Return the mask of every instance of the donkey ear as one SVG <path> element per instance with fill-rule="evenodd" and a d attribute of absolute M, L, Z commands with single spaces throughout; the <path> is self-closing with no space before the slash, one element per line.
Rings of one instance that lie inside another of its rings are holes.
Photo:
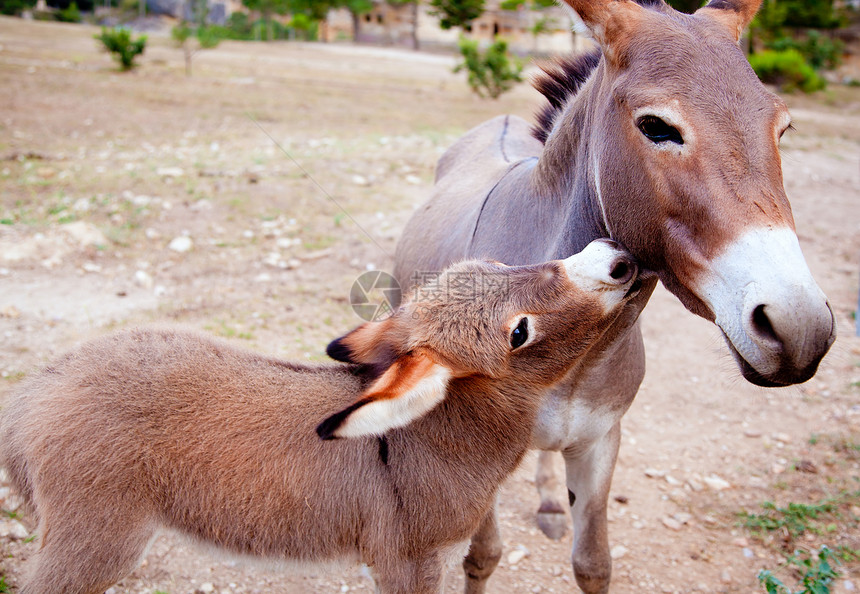
<path fill-rule="evenodd" d="M 752 20 L 759 9 L 763 0 L 711 0 L 706 6 L 696 11 L 697 15 L 705 15 L 723 24 L 738 42 L 743 31 Z"/>
<path fill-rule="evenodd" d="M 383 434 L 391 429 L 404 426 L 427 413 L 443 400 L 452 372 L 438 361 L 427 350 L 420 350 L 400 357 L 369 387 L 359 400 L 345 409 L 327 418 L 316 429 L 319 436 L 325 440 L 337 438 L 358 437 Z"/>
<path fill-rule="evenodd" d="M 360 326 L 343 336 L 329 343 L 326 349 L 327 355 L 333 359 L 346 363 L 372 365 L 387 367 L 392 357 L 389 353 L 390 347 L 384 337 L 391 329 L 391 318 L 381 322 L 368 322 Z"/>
<path fill-rule="evenodd" d="M 630 37 L 629 32 L 638 25 L 644 9 L 633 1 L 627 0 L 562 0 L 572 10 L 574 19 L 574 27 L 577 33 L 593 38 L 600 46 L 608 60 L 613 61 L 622 54 Z"/>

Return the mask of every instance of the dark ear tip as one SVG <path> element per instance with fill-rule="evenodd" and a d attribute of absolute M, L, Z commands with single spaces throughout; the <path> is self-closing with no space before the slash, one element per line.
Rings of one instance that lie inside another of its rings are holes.
<path fill-rule="evenodd" d="M 340 438 L 335 433 L 341 426 L 349 415 L 354 411 L 371 401 L 363 399 L 356 402 L 345 409 L 330 416 L 323 421 L 317 426 L 316 431 L 319 437 L 323 440 L 331 440 Z"/>
<path fill-rule="evenodd" d="M 331 341 L 326 349 L 326 352 L 329 357 L 335 360 L 346 363 L 355 363 L 352 358 L 352 353 L 348 346 L 344 344 L 342 337 Z"/>
<path fill-rule="evenodd" d="M 342 418 L 338 418 L 338 413 L 327 418 L 316 427 L 316 432 L 321 439 L 325 441 L 336 439 L 335 432 L 342 422 Z"/>

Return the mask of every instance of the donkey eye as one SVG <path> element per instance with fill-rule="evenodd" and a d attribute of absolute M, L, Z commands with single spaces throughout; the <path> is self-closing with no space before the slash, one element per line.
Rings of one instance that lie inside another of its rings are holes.
<path fill-rule="evenodd" d="M 655 116 L 642 116 L 637 122 L 637 126 L 642 133 L 651 141 L 658 144 L 663 142 L 670 141 L 680 145 L 684 144 L 683 138 L 678 130 L 661 119 Z"/>
<path fill-rule="evenodd" d="M 519 322 L 517 326 L 512 330 L 510 340 L 512 349 L 515 349 L 523 345 L 528 339 L 528 319 L 524 317 Z"/>

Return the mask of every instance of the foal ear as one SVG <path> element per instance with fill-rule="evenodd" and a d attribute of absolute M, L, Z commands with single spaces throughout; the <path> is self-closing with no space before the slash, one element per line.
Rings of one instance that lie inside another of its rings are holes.
<path fill-rule="evenodd" d="M 723 24 L 737 42 L 740 38 L 741 34 L 757 13 L 763 0 L 711 0 L 706 6 L 698 10 L 696 14 L 705 15 Z"/>
<path fill-rule="evenodd" d="M 615 61 L 623 52 L 630 37 L 629 33 L 636 27 L 642 17 L 644 9 L 633 1 L 627 0 L 563 0 L 566 5 L 572 9 L 574 18 L 574 27 L 577 33 L 593 38 L 600 46 L 608 60 Z"/>
<path fill-rule="evenodd" d="M 452 374 L 450 369 L 440 363 L 427 350 L 420 350 L 400 357 L 368 388 L 358 401 L 321 422 L 316 430 L 321 439 L 328 439 L 381 435 L 391 429 L 404 426 L 426 414 L 443 400 Z"/>
<path fill-rule="evenodd" d="M 360 326 L 343 336 L 331 342 L 326 349 L 327 355 L 333 359 L 346 363 L 387 366 L 390 362 L 383 359 L 390 358 L 388 342 L 384 336 L 392 329 L 391 318 L 381 322 L 368 322 Z"/>

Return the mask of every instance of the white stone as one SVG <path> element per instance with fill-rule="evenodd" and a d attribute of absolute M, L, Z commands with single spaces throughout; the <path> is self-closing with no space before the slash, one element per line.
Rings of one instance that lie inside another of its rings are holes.
<path fill-rule="evenodd" d="M 614 561 L 623 557 L 629 552 L 627 548 L 623 545 L 617 545 L 611 548 L 610 555 Z"/>
<path fill-rule="evenodd" d="M 209 594 L 215 591 L 215 588 L 213 584 L 209 582 L 204 582 L 206 583 L 201 584 L 199 588 L 198 589 L 199 591 L 204 593 L 205 594 Z"/>
<path fill-rule="evenodd" d="M 518 545 L 514 550 L 509 553 L 507 557 L 507 561 L 509 565 L 515 565 L 524 559 L 529 553 L 527 549 L 521 545 Z"/>
<path fill-rule="evenodd" d="M 135 273 L 135 282 L 140 286 L 147 289 L 151 289 L 154 284 L 153 278 L 150 274 L 143 270 L 137 270 Z"/>
<path fill-rule="evenodd" d="M 81 247 L 94 246 L 103 246 L 108 244 L 108 241 L 102 232 L 92 224 L 82 221 L 77 221 L 60 226 L 60 229 L 79 243 Z"/>
<path fill-rule="evenodd" d="M 193 241 L 190 237 L 184 236 L 178 236 L 173 239 L 167 247 L 171 250 L 180 253 L 184 253 L 190 251 L 193 247 Z"/>
<path fill-rule="evenodd" d="M 412 175 L 407 175 L 405 179 L 406 179 L 406 182 L 412 185 L 419 185 L 423 182 L 422 181 L 418 176 Z"/>
<path fill-rule="evenodd" d="M 158 176 L 167 177 L 180 177 L 184 175 L 184 169 L 177 167 L 161 167 L 156 169 L 156 173 Z"/>
<path fill-rule="evenodd" d="M 355 185 L 362 186 L 369 186 L 370 184 L 369 180 L 363 176 L 359 175 L 352 175 L 352 181 Z"/>
<path fill-rule="evenodd" d="M 711 475 L 703 479 L 704 483 L 711 489 L 715 491 L 719 491 L 731 488 L 731 484 L 717 475 Z"/>
<path fill-rule="evenodd" d="M 662 470 L 651 468 L 647 468 L 644 472 L 647 478 L 659 478 L 665 476 L 666 472 Z"/>

